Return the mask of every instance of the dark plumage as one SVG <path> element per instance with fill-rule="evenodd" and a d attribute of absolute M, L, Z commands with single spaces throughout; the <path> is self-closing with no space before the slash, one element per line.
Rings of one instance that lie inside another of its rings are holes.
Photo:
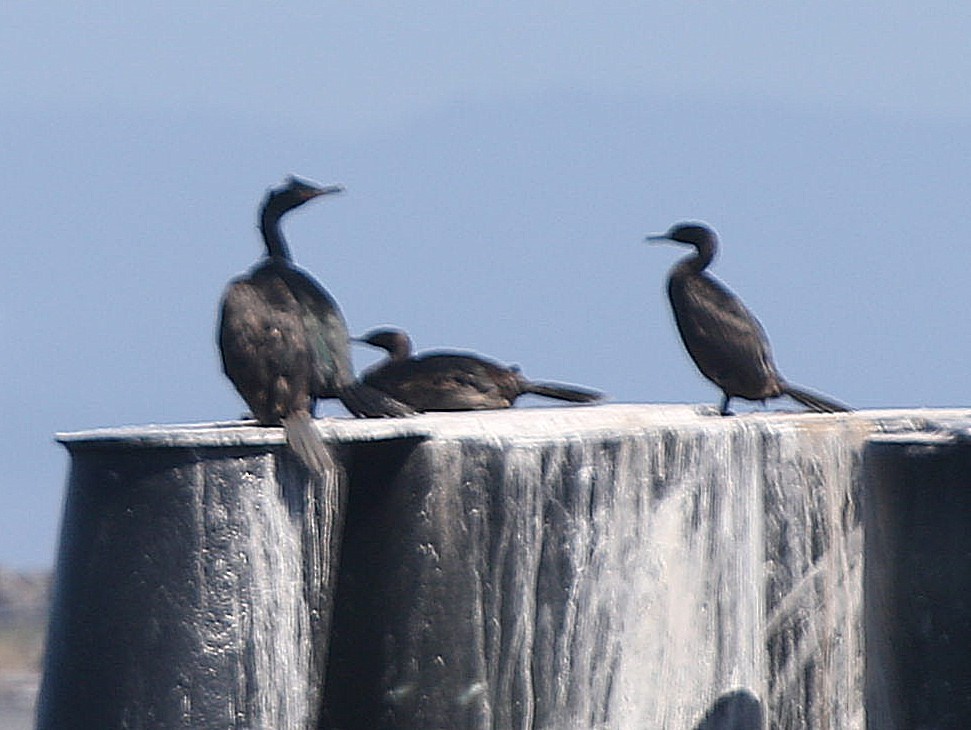
<path fill-rule="evenodd" d="M 813 410 L 820 412 L 846 412 L 847 407 L 786 382 L 775 366 L 767 337 L 759 321 L 731 291 L 706 271 L 717 250 L 718 242 L 716 233 L 705 225 L 697 223 L 679 223 L 663 234 L 648 236 L 649 241 L 670 242 L 693 246 L 697 252 L 679 261 L 671 271 L 668 282 L 668 293 L 678 329 L 686 349 L 701 373 L 723 391 L 721 414 L 727 416 L 730 398 L 735 397 L 756 401 L 787 395 Z"/>
<path fill-rule="evenodd" d="M 530 393 L 577 403 L 587 403 L 599 400 L 604 396 L 595 391 L 561 384 L 530 382 L 515 368 L 510 368 L 472 353 L 438 351 L 412 356 L 411 340 L 404 331 L 392 328 L 369 331 L 360 341 L 386 350 L 390 357 L 365 372 L 363 381 L 420 411 L 459 411 L 509 408 L 521 394 Z"/>
<path fill-rule="evenodd" d="M 218 341 L 224 371 L 262 425 L 285 425 L 289 443 L 312 469 L 319 471 L 330 459 L 310 423 L 316 399 L 336 397 L 356 416 L 398 416 L 411 410 L 381 393 L 354 381 L 347 327 L 337 304 L 315 279 L 294 265 L 279 226 L 282 215 L 318 196 L 340 192 L 341 186 L 319 186 L 290 176 L 281 187 L 269 191 L 262 205 L 260 226 L 268 255 L 247 274 L 230 282 L 222 299 Z"/>

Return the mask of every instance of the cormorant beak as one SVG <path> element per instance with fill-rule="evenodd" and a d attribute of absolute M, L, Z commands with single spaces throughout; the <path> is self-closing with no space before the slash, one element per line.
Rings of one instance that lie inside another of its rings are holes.
<path fill-rule="evenodd" d="M 307 195 L 309 199 L 323 195 L 343 192 L 345 190 L 344 185 L 336 184 L 327 186 L 315 187 L 308 191 Z"/>
<path fill-rule="evenodd" d="M 665 234 L 652 234 L 645 237 L 645 242 L 657 244 L 658 243 L 669 243 L 674 242 Z"/>

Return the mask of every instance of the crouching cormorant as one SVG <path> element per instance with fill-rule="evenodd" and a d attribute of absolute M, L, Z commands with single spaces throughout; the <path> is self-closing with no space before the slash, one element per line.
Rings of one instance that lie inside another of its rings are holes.
<path fill-rule="evenodd" d="M 321 186 L 291 176 L 279 187 L 269 190 L 262 204 L 260 226 L 268 255 L 246 274 L 231 281 L 222 298 L 218 337 L 223 369 L 261 425 L 284 425 L 290 446 L 312 470 L 322 474 L 330 460 L 325 447 L 311 423 L 316 399 L 337 397 L 356 416 L 380 417 L 405 415 L 413 411 L 380 392 L 356 382 L 351 364 L 349 338 L 345 322 L 336 302 L 313 277 L 294 265 L 279 225 L 282 215 L 318 196 L 341 192 L 341 185 Z"/>
<path fill-rule="evenodd" d="M 668 294 L 680 335 L 690 356 L 702 374 L 720 388 L 724 395 L 720 410 L 722 415 L 729 415 L 728 404 L 733 396 L 755 401 L 787 395 L 816 412 L 839 412 L 849 410 L 846 406 L 786 382 L 775 366 L 767 337 L 759 321 L 731 291 L 706 271 L 717 250 L 718 240 L 716 233 L 706 225 L 698 223 L 678 223 L 663 234 L 647 236 L 647 241 L 668 242 L 693 246 L 697 253 L 681 260 L 673 268 L 668 279 Z"/>
<path fill-rule="evenodd" d="M 603 399 L 603 394 L 592 390 L 559 384 L 532 382 L 523 377 L 517 368 L 511 368 L 471 353 L 447 351 L 435 351 L 413 356 L 410 338 L 404 331 L 394 328 L 383 328 L 367 332 L 359 341 L 386 350 L 390 357 L 364 372 L 363 382 L 383 391 L 419 411 L 459 411 L 510 408 L 520 395 L 530 393 L 577 403 L 588 403 Z"/>

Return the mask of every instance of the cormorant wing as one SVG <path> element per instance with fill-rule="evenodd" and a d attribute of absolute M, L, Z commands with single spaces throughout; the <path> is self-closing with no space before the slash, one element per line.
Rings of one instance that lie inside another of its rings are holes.
<path fill-rule="evenodd" d="M 301 322 L 290 313 L 276 306 L 266 298 L 265 293 L 249 279 L 240 279 L 230 283 L 223 297 L 219 327 L 219 347 L 224 371 L 237 388 L 256 418 L 263 423 L 278 423 L 282 417 L 296 409 L 308 407 L 304 401 L 308 388 L 309 356 Z"/>
<path fill-rule="evenodd" d="M 337 303 L 314 278 L 302 270 L 292 266 L 280 268 L 281 278 L 302 308 L 302 317 L 312 354 L 315 376 L 319 382 L 314 383 L 314 396 L 323 396 L 333 394 L 335 388 L 349 385 L 355 381 L 350 359 L 349 335 L 345 321 Z"/>
<path fill-rule="evenodd" d="M 421 411 L 447 411 L 503 408 L 510 406 L 510 400 L 503 391 L 501 382 L 491 376 L 488 364 L 473 357 L 457 355 L 427 354 L 402 361 L 388 362 L 366 373 L 364 382 Z"/>
<path fill-rule="evenodd" d="M 488 365 L 477 358 L 456 354 L 431 353 L 414 358 L 415 365 L 420 365 L 420 371 L 440 388 L 464 389 L 484 394 L 497 393 L 499 389 L 496 379 L 492 377 Z"/>
<path fill-rule="evenodd" d="M 759 321 L 741 300 L 715 278 L 702 274 L 672 280 L 669 291 L 678 327 L 689 353 L 703 373 L 722 387 L 726 382 L 735 383 L 737 392 L 744 393 L 750 387 L 760 389 L 765 381 L 765 372 L 775 373 L 767 337 Z"/>

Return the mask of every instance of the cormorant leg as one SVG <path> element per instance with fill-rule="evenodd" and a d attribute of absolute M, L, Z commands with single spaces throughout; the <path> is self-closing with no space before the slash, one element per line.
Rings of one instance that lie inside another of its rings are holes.
<path fill-rule="evenodd" d="M 728 407 L 731 396 L 726 393 L 723 398 L 720 408 L 720 415 L 725 416 L 734 415 L 729 411 Z"/>

